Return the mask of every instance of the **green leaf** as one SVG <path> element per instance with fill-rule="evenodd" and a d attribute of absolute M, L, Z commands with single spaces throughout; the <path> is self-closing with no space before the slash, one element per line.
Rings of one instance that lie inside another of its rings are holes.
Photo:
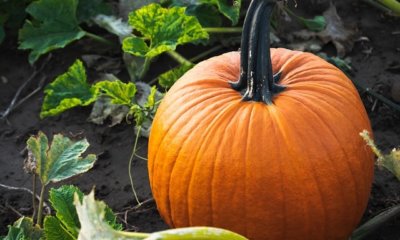
<path fill-rule="evenodd" d="M 122 235 L 119 231 L 115 230 L 106 222 L 105 218 L 107 205 L 102 201 L 96 201 L 94 197 L 94 190 L 88 195 L 83 197 L 82 201 L 79 201 L 76 196 L 74 203 L 76 207 L 77 212 L 82 227 L 81 228 L 78 239 L 96 239 L 100 240 L 113 239 L 135 239 L 135 238 L 130 238 Z M 143 238 L 136 238 L 139 239 Z"/>
<path fill-rule="evenodd" d="M 29 151 L 35 159 L 37 163 L 36 174 L 38 174 L 43 185 L 46 185 L 51 182 L 57 182 L 85 172 L 92 168 L 96 158 L 95 154 L 90 154 L 83 158 L 80 156 L 90 146 L 86 139 L 75 142 L 60 134 L 55 134 L 50 147 L 48 141 L 48 140 L 45 134 L 40 131 L 37 136 L 30 137 L 27 141 L 27 147 Z"/>
<path fill-rule="evenodd" d="M 8 226 L 8 231 L 7 235 L 2 239 L 5 240 L 22 240 L 27 238 L 28 237 L 24 236 L 24 233 L 23 229 L 18 228 L 13 226 Z"/>
<path fill-rule="evenodd" d="M 84 194 L 76 187 L 71 185 L 64 185 L 57 189 L 53 188 L 49 191 L 50 198 L 49 199 L 52 205 L 56 212 L 56 216 L 62 225 L 75 237 L 77 238 L 80 227 L 79 219 L 77 215 L 75 207 L 73 203 L 75 193 L 77 194 L 80 200 L 81 200 Z M 53 224 L 55 222 L 52 220 Z"/>
<path fill-rule="evenodd" d="M 109 15 L 111 15 L 112 11 L 111 12 L 111 7 L 102 0 L 79 0 L 78 6 L 77 9 L 77 19 L 79 23 L 82 22 L 86 22 L 90 20 L 94 17 L 100 14 Z"/>
<path fill-rule="evenodd" d="M 9 230 L 7 236 L 5 236 L 3 240 L 24 240 L 28 239 L 33 240 L 39 240 L 42 236 L 42 231 L 39 226 L 38 226 L 34 224 L 32 219 L 27 217 L 22 217 L 16 221 L 12 226 L 9 226 Z"/>
<path fill-rule="evenodd" d="M 63 112 L 68 109 L 78 106 L 86 106 L 94 102 L 98 96 L 98 89 L 88 84 L 86 77 L 86 73 L 82 63 L 80 60 L 77 60 L 68 70 L 67 72 L 59 76 L 51 83 L 44 89 L 45 97 L 42 106 L 40 117 L 42 118 L 50 116 L 54 116 Z"/>
<path fill-rule="evenodd" d="M 222 25 L 222 18 L 218 10 L 214 4 L 201 4 L 197 1 L 192 2 L 194 1 L 189 2 L 182 0 L 177 0 L 173 1 L 173 6 L 187 7 L 185 12 L 187 15 L 194 16 L 199 20 L 200 24 L 204 27 L 218 27 Z"/>
<path fill-rule="evenodd" d="M 61 1 L 47 0 L 39 0 L 33 2 L 27 7 L 26 11 L 33 17 L 33 21 L 27 20 L 19 33 L 19 40 L 20 42 L 19 49 L 28 50 L 32 50 L 29 56 L 29 62 L 32 64 L 42 55 L 52 50 L 65 47 L 68 44 L 83 37 L 86 33 L 79 27 L 76 15 L 76 11 L 78 3 L 78 0 L 65 0 Z"/>
<path fill-rule="evenodd" d="M 136 85 L 130 82 L 128 83 L 124 83 L 119 80 L 114 80 L 116 81 L 102 81 L 95 84 L 95 87 L 104 92 L 104 94 L 112 99 L 112 103 L 115 104 L 128 105 L 129 107 L 132 103 L 132 100 L 136 93 Z"/>
<path fill-rule="evenodd" d="M 77 239 L 75 236 L 71 235 L 71 233 L 64 227 L 62 223 L 57 217 L 51 216 L 46 216 L 44 220 L 44 231 L 46 238 L 46 240 L 73 240 Z"/>
<path fill-rule="evenodd" d="M 156 86 L 152 86 L 151 89 L 150 93 L 147 98 L 147 102 L 145 103 L 144 107 L 148 109 L 155 108 L 156 106 L 156 96 L 157 90 Z"/>
<path fill-rule="evenodd" d="M 182 6 L 186 6 L 189 8 L 197 7 L 202 6 L 201 8 L 197 9 L 197 13 L 195 16 L 200 17 L 198 16 L 203 16 L 205 17 L 207 13 L 206 9 L 208 9 L 204 6 L 216 6 L 218 9 L 220 13 L 221 13 L 226 17 L 231 20 L 232 24 L 232 25 L 236 25 L 238 22 L 240 16 L 241 0 L 232 0 L 234 1 L 228 0 L 199 0 L 201 1 L 195 0 L 173 0 L 173 5 Z M 210 17 L 216 14 L 211 14 L 214 12 L 208 12 L 209 16 Z M 207 25 L 202 25 L 205 26 Z"/>
<path fill-rule="evenodd" d="M 231 2 L 232 1 L 224 0 L 201 0 L 204 2 L 213 2 L 217 4 L 219 11 L 223 14 L 229 19 L 231 20 L 232 24 L 232 25 L 236 25 L 238 22 L 240 14 L 241 0 L 233 0 L 233 4 L 231 5 L 227 2 Z"/>
<path fill-rule="evenodd" d="M 111 228 L 106 222 L 104 217 L 106 213 L 106 204 L 101 201 L 96 201 L 94 197 L 94 190 L 88 195 L 83 197 L 82 202 L 75 198 L 75 203 L 77 211 L 82 227 L 78 239 L 82 240 L 86 239 L 107 240 L 111 239 L 126 240 L 136 240 L 140 239 L 155 240 L 192 239 L 215 240 L 246 240 L 246 238 L 230 231 L 216 228 L 206 227 L 196 227 L 175 229 L 158 232 L 150 234 L 146 233 L 130 232 L 117 231 Z"/>
<path fill-rule="evenodd" d="M 388 209 L 387 209 L 381 213 L 369 220 L 365 223 L 356 229 L 352 234 L 350 240 L 359 240 L 366 239 L 369 235 L 373 233 L 385 224 L 387 224 L 392 220 L 398 216 L 400 216 L 400 205 L 397 205 Z"/>
<path fill-rule="evenodd" d="M 137 56 L 146 56 L 146 55 L 150 50 L 149 46 L 146 43 L 142 38 L 136 37 L 128 37 L 123 40 L 123 49 L 124 51 L 134 55 Z"/>
<path fill-rule="evenodd" d="M 317 32 L 324 30 L 326 26 L 326 21 L 324 17 L 322 16 L 316 16 L 312 19 L 310 19 L 300 18 L 300 20 L 309 30 Z"/>
<path fill-rule="evenodd" d="M 166 72 L 162 74 L 158 77 L 158 83 L 159 83 L 161 87 L 168 89 L 185 73 L 195 65 L 191 65 L 183 64 Z"/>
<path fill-rule="evenodd" d="M 129 14 L 129 24 L 143 35 L 142 39 L 135 37 L 128 37 L 123 42 L 123 50 L 137 56 L 152 58 L 166 51 L 175 50 L 178 45 L 189 43 L 196 43 L 201 40 L 208 39 L 208 33 L 203 29 L 198 21 L 195 17 L 185 15 L 185 8 L 181 7 L 174 7 L 169 9 L 161 7 L 159 4 L 150 4 Z M 144 39 L 148 40 L 149 44 L 144 40 Z"/>

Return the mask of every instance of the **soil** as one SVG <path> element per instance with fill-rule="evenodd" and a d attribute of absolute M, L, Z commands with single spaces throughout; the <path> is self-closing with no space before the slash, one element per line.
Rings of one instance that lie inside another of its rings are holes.
<path fill-rule="evenodd" d="M 74 139 L 87 138 L 91 145 L 88 152 L 98 154 L 99 158 L 93 169 L 87 173 L 62 183 L 76 185 L 87 194 L 95 185 L 96 197 L 105 201 L 118 215 L 121 221 L 125 221 L 127 229 L 146 232 L 155 231 L 168 228 L 159 216 L 152 198 L 148 180 L 146 160 L 134 159 L 133 170 L 135 188 L 141 201 L 147 201 L 144 207 L 137 210 L 130 209 L 136 205 L 129 182 L 128 171 L 128 161 L 131 153 L 135 135 L 132 125 L 124 123 L 111 127 L 104 125 L 95 125 L 87 121 L 91 108 L 75 108 L 55 117 L 40 119 L 39 114 L 44 92 L 39 91 L 9 115 L 6 121 L 0 122 L 0 184 L 32 189 L 32 177 L 24 172 L 23 165 L 26 156 L 25 145 L 27 139 L 40 130 L 51 136 L 56 133 L 61 133 Z M 345 21 L 355 23 L 361 35 L 368 37 L 369 42 L 357 42 L 350 54 L 354 71 L 351 78 L 358 83 L 390 99 L 392 95 L 391 90 L 393 83 L 400 80 L 400 72 L 392 67 L 400 64 L 400 27 L 399 20 L 386 16 L 370 6 L 359 3 L 352 5 L 354 11 L 351 15 L 347 6 L 339 2 L 338 11 Z M 6 109 L 17 90 L 35 72 L 27 61 L 27 53 L 16 50 L 15 38 L 0 45 L 0 110 Z M 360 93 L 370 117 L 376 142 L 383 151 L 387 152 L 400 144 L 400 114 L 380 101 L 360 89 Z M 32 92 L 43 77 L 47 83 L 66 70 L 81 54 L 99 54 L 98 49 L 90 40 L 83 40 L 59 51 L 55 51 L 46 67 L 34 78 L 26 90 L 22 92 L 22 97 Z M 400 203 L 400 182 L 386 170 L 376 169 L 371 196 L 363 221 L 368 219 L 389 207 Z M 18 218 L 18 213 L 27 214 L 31 213 L 31 196 L 21 191 L 8 190 L 0 187 L 0 236 L 5 234 L 7 230 L 6 226 Z M 400 238 L 400 217 L 389 222 L 368 239 L 394 240 Z M 141 138 L 139 142 L 139 155 L 147 156 L 147 138 Z M 155 66 L 160 72 L 171 64 L 167 58 L 160 58 Z M 107 49 L 103 53 L 116 58 L 122 58 L 115 50 Z M 117 74 L 122 79 L 128 79 L 127 74 L 123 70 Z M 92 69 L 89 73 L 89 79 L 95 79 L 96 73 Z M 185 55 L 185 49 L 181 47 L 180 51 Z M 366 54 L 366 49 L 373 49 L 370 53 Z M 325 50 L 329 51 L 329 45 Z"/>

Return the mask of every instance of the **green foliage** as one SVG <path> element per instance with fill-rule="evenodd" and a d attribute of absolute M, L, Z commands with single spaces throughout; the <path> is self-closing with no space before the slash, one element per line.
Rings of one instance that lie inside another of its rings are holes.
<path fill-rule="evenodd" d="M 44 233 L 46 237 L 47 240 L 75 240 L 76 238 L 69 232 L 58 218 L 53 216 L 46 216 L 44 222 Z"/>
<path fill-rule="evenodd" d="M 216 240 L 246 240 L 244 237 L 229 231 L 221 229 L 204 227 L 200 227 L 176 229 L 158 232 L 150 234 L 146 233 L 128 232 L 119 231 L 111 228 L 107 223 L 105 219 L 106 213 L 106 204 L 101 201 L 96 201 L 94 197 L 94 193 L 93 191 L 88 195 L 83 197 L 81 202 L 76 196 L 75 201 L 76 209 L 82 226 L 79 235 L 78 239 L 86 239 L 107 240 L 111 239 L 128 240 L 136 240 L 140 239 L 157 240 L 191 239 Z"/>
<path fill-rule="evenodd" d="M 166 72 L 162 74 L 158 77 L 158 82 L 162 88 L 169 89 L 180 77 L 194 66 L 194 65 L 183 64 Z"/>
<path fill-rule="evenodd" d="M 27 141 L 27 148 L 30 154 L 32 155 L 36 162 L 36 173 L 44 186 L 51 182 L 58 182 L 85 172 L 92 168 L 96 158 L 95 154 L 90 154 L 83 158 L 80 156 L 90 146 L 86 139 L 75 142 L 60 134 L 54 135 L 52 143 L 49 145 L 47 136 L 40 131 L 37 136 L 30 137 Z"/>
<path fill-rule="evenodd" d="M 185 8 L 181 7 L 174 7 L 169 9 L 161 7 L 159 4 L 149 4 L 129 14 L 129 24 L 143 35 L 143 37 L 128 37 L 123 42 L 123 50 L 136 56 L 152 58 L 166 51 L 175 50 L 178 45 L 189 43 L 195 43 L 208 38 L 207 31 L 203 30 L 200 24 L 196 18 L 185 14 Z M 149 44 L 145 42 L 149 40 Z"/>
<path fill-rule="evenodd" d="M 32 50 L 29 56 L 29 62 L 32 64 L 42 55 L 52 50 L 65 47 L 68 44 L 83 37 L 86 33 L 79 27 L 79 23 L 76 17 L 76 11 L 78 4 L 78 0 L 65 0 L 61 1 L 47 0 L 40 0 L 32 3 L 27 7 L 26 11 L 32 16 L 34 20 L 26 22 L 20 32 L 19 36 L 20 44 L 19 49 Z"/>
<path fill-rule="evenodd" d="M 5 29 L 12 30 L 12 33 L 16 31 L 22 24 L 25 19 L 26 15 L 25 9 L 27 4 L 31 2 L 31 0 L 17 0 L 19 1 L 11 0 L 0 0 L 0 45 L 6 36 L 6 34 Z"/>
<path fill-rule="evenodd" d="M 79 219 L 76 212 L 75 206 L 73 204 L 74 196 L 76 193 L 80 200 L 81 200 L 84 194 L 75 186 L 69 186 L 65 185 L 57 189 L 53 188 L 49 191 L 49 199 L 53 208 L 55 209 L 56 213 L 56 217 L 65 229 L 69 232 L 74 236 L 77 237 L 80 228 Z M 46 236 L 53 231 L 45 228 Z M 56 222 L 52 219 L 51 222 Z"/>
<path fill-rule="evenodd" d="M 326 26 L 326 21 L 324 17 L 322 16 L 316 16 L 312 19 L 310 19 L 300 18 L 301 21 L 309 30 L 317 32 L 324 30 Z"/>
<path fill-rule="evenodd" d="M 87 81 L 85 69 L 81 61 L 77 59 L 74 64 L 69 68 L 67 72 L 59 76 L 51 83 L 44 89 L 45 97 L 42 105 L 42 109 L 40 115 L 41 118 L 58 115 L 68 109 L 78 106 L 86 106 L 94 102 L 98 95 L 98 89 L 90 85 Z"/>
<path fill-rule="evenodd" d="M 102 81 L 95 84 L 96 85 L 94 86 L 106 94 L 105 95 L 111 98 L 113 104 L 130 105 L 131 105 L 133 99 L 135 95 L 137 90 L 135 84 L 131 83 L 133 82 L 128 83 L 124 83 L 119 80 L 114 80 L 116 81 Z"/>
<path fill-rule="evenodd" d="M 81 202 L 84 195 L 77 187 L 70 185 L 64 185 L 59 188 L 50 190 L 50 201 L 52 206 L 56 212 L 56 216 L 46 216 L 44 223 L 44 229 L 45 235 L 47 240 L 59 240 L 57 239 L 66 240 L 74 240 L 78 238 L 80 228 L 80 224 L 79 220 L 74 203 L 74 199 L 75 195 Z M 114 229 L 118 230 L 122 229 L 122 225 L 116 222 L 116 217 L 110 208 L 106 205 L 105 212 L 105 221 Z"/>
<path fill-rule="evenodd" d="M 206 15 L 209 15 L 208 19 L 212 19 L 211 22 L 219 21 L 216 17 L 215 12 L 212 7 L 216 6 L 220 12 L 232 22 L 232 25 L 236 25 L 238 22 L 240 14 L 241 0 L 235 0 L 231 1 L 225 0 L 204 0 L 196 1 L 198 0 L 193 1 L 181 0 L 173 0 L 173 5 L 182 6 L 187 6 L 190 15 L 195 15 L 201 19 L 205 19 Z M 216 26 L 215 24 L 210 26 Z M 206 24 L 202 26 L 207 26 Z"/>
<path fill-rule="evenodd" d="M 55 49 L 63 48 L 67 45 L 75 41 L 80 39 L 86 35 L 90 35 L 79 26 L 80 23 L 87 22 L 92 18 L 98 14 L 109 14 L 111 11 L 110 7 L 101 0 L 65 0 L 61 1 L 47 0 L 40 0 L 32 2 L 25 11 L 30 14 L 33 19 L 27 20 L 19 33 L 19 40 L 20 42 L 19 49 L 27 50 L 31 50 L 29 57 L 29 61 L 32 65 L 42 55 L 47 53 Z"/>
<path fill-rule="evenodd" d="M 42 231 L 38 226 L 34 224 L 32 219 L 27 217 L 22 217 L 16 221 L 13 225 L 8 227 L 9 229 L 7 236 L 4 237 L 3 240 L 23 240 L 27 239 L 32 240 L 38 240 L 43 236 Z"/>

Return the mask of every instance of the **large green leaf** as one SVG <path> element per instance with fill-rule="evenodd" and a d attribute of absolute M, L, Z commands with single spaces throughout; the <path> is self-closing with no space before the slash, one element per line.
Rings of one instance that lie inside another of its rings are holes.
<path fill-rule="evenodd" d="M 77 215 L 75 207 L 73 203 L 75 192 L 81 200 L 84 194 L 76 187 L 69 185 L 65 185 L 56 189 L 52 188 L 49 193 L 50 197 L 50 201 L 52 205 L 56 212 L 56 216 L 60 222 L 65 228 L 67 230 L 76 238 L 78 234 L 80 227 L 79 219 Z M 53 231 L 46 231 L 46 237 L 47 233 L 51 233 Z M 53 223 L 56 222 L 52 220 Z"/>
<path fill-rule="evenodd" d="M 76 240 L 77 238 L 69 232 L 58 218 L 53 216 L 46 216 L 44 220 L 44 231 L 46 238 L 46 240 Z"/>
<path fill-rule="evenodd" d="M 225 16 L 232 21 L 232 25 L 236 25 L 238 22 L 240 14 L 241 0 L 208 0 L 173 0 L 173 4 L 175 5 L 191 7 L 195 6 L 206 5 L 213 5 L 217 6 L 219 11 Z M 202 11 L 197 13 L 199 14 L 202 13 L 202 15 L 207 13 Z"/>
<path fill-rule="evenodd" d="M 26 10 L 32 17 L 32 21 L 27 20 L 24 25 L 19 34 L 19 38 L 20 44 L 19 49 L 32 50 L 29 56 L 29 62 L 32 64 L 42 55 L 52 50 L 65 47 L 68 44 L 83 37 L 86 33 L 79 27 L 76 12 L 78 4 L 78 0 L 64 0 L 60 1 L 48 0 L 38 0 L 29 5 Z"/>
<path fill-rule="evenodd" d="M 132 104 L 132 100 L 136 93 L 136 88 L 135 84 L 131 83 L 124 83 L 119 80 L 114 80 L 116 81 L 102 81 L 95 84 L 95 87 L 100 89 L 101 91 L 105 93 L 105 95 L 111 98 L 113 104 L 119 104 L 126 105 L 130 106 Z"/>
<path fill-rule="evenodd" d="M 208 39 L 208 35 L 196 18 L 185 14 L 185 8 L 181 7 L 173 7 L 169 9 L 161 7 L 159 4 L 150 4 L 129 14 L 129 22 L 131 26 L 142 34 L 144 38 L 132 37 L 126 38 L 123 42 L 123 50 L 137 56 L 152 58 L 166 51 L 175 50 L 178 45 L 193 42 L 191 43 L 196 43 L 201 40 Z M 149 40 L 149 44 L 145 42 Z"/>
<path fill-rule="evenodd" d="M 81 157 L 82 153 L 90 146 L 86 139 L 75 142 L 60 134 L 54 135 L 51 145 L 49 145 L 48 140 L 45 134 L 40 131 L 37 136 L 30 137 L 27 142 L 27 148 L 37 162 L 36 173 L 38 174 L 43 185 L 46 185 L 51 182 L 57 182 L 85 172 L 92 168 L 96 159 L 95 154 L 90 154 L 85 157 Z"/>
<path fill-rule="evenodd" d="M 68 109 L 78 106 L 86 106 L 94 102 L 98 95 L 98 89 L 90 85 L 87 81 L 85 69 L 81 61 L 77 60 L 68 70 L 67 72 L 59 76 L 51 83 L 44 89 L 45 97 L 42 105 L 42 109 L 40 115 L 41 118 L 52 116 L 59 114 L 63 112 Z"/>

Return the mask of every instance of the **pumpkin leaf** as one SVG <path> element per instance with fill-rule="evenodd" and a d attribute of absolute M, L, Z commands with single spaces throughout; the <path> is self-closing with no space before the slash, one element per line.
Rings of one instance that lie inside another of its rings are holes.
<path fill-rule="evenodd" d="M 45 235 L 47 240 L 74 240 L 77 238 L 72 236 L 70 232 L 69 232 L 58 218 L 54 216 L 46 216 L 44 220 L 44 229 Z"/>
<path fill-rule="evenodd" d="M 222 25 L 222 20 L 221 15 L 220 15 L 218 10 L 214 4 L 202 4 L 201 2 L 197 1 L 174 0 L 172 3 L 172 6 L 186 7 L 186 11 L 185 12 L 187 15 L 194 16 L 199 20 L 200 24 L 204 27 L 218 27 Z"/>
<path fill-rule="evenodd" d="M 383 167 L 390 171 L 399 181 L 400 179 L 400 149 L 394 149 L 388 154 L 383 154 L 378 148 L 374 142 L 370 137 L 368 131 L 364 130 L 364 131 L 360 133 L 361 136 L 371 148 L 372 150 L 378 158 L 376 164 L 381 167 Z"/>
<path fill-rule="evenodd" d="M 3 240 L 23 240 L 25 239 L 38 240 L 43 236 L 42 231 L 39 226 L 34 224 L 32 219 L 27 217 L 22 217 L 15 221 L 13 225 L 8 227 L 9 229 L 7 236 L 4 237 Z"/>
<path fill-rule="evenodd" d="M 84 194 L 76 187 L 71 185 L 64 185 L 57 189 L 53 188 L 49 191 L 50 201 L 52 206 L 55 210 L 57 219 L 62 226 L 63 229 L 67 230 L 70 234 L 77 238 L 80 227 L 79 219 L 76 212 L 75 206 L 73 204 L 74 196 L 76 193 L 80 200 L 81 200 Z M 45 228 L 46 236 L 49 234 L 58 234 L 49 229 Z M 52 218 L 49 223 L 57 227 L 57 222 Z"/>
<path fill-rule="evenodd" d="M 85 172 L 92 168 L 96 159 L 96 155 L 90 154 L 85 157 L 81 157 L 82 153 L 90 146 L 86 139 L 75 142 L 60 134 L 54 135 L 52 143 L 49 145 L 47 136 L 40 131 L 37 136 L 32 136 L 27 141 L 27 148 L 29 152 L 33 156 L 36 161 L 37 166 L 36 169 L 36 173 L 40 178 L 43 185 L 46 185 L 51 182 L 58 182 Z"/>
<path fill-rule="evenodd" d="M 158 76 L 158 82 L 162 88 L 168 89 L 171 88 L 174 83 L 185 73 L 195 65 L 193 65 L 183 64 L 168 71 Z"/>
<path fill-rule="evenodd" d="M 50 201 L 53 207 L 56 211 L 56 217 L 52 216 L 46 216 L 44 223 L 44 230 L 46 235 L 46 239 L 51 240 L 72 240 L 77 239 L 79 232 L 80 228 L 80 224 L 79 220 L 74 203 L 75 194 L 80 201 L 82 201 L 84 194 L 77 187 L 70 185 L 64 185 L 57 189 L 50 189 Z M 118 230 L 122 229 L 122 225 L 116 222 L 116 218 L 114 214 L 110 208 L 106 205 L 105 212 L 105 221 L 114 229 Z"/>
<path fill-rule="evenodd" d="M 204 15 L 208 13 L 204 10 L 211 8 L 205 8 L 205 6 L 216 6 L 220 12 L 232 22 L 232 25 L 236 25 L 238 22 L 240 14 L 241 0 L 227 1 L 229 0 L 199 0 L 201 1 L 193 0 L 173 0 L 173 5 L 182 6 L 187 6 L 189 10 L 190 9 L 196 9 L 196 7 L 203 6 L 194 11 L 198 13 L 199 14 L 194 16 L 206 16 Z M 209 15 L 214 15 L 210 13 L 212 12 L 208 12 Z"/>
<path fill-rule="evenodd" d="M 74 202 L 76 209 L 81 225 L 81 229 L 79 233 L 78 240 L 90 239 L 97 239 L 101 240 L 110 239 L 133 239 L 135 238 L 130 238 L 123 235 L 118 231 L 113 229 L 105 220 L 107 205 L 102 201 L 96 201 L 94 197 L 94 190 L 88 195 L 83 197 L 81 202 L 76 194 Z"/>
<path fill-rule="evenodd" d="M 85 32 L 79 27 L 77 18 L 76 17 L 76 12 L 78 4 L 78 0 L 64 0 L 62 1 L 46 0 L 33 1 L 27 8 L 26 11 L 32 16 L 33 20 L 27 20 L 19 33 L 19 40 L 20 42 L 19 49 L 27 50 L 31 50 L 29 57 L 29 62 L 32 64 L 42 55 L 52 50 L 65 47 L 68 44 L 85 36 Z"/>
<path fill-rule="evenodd" d="M 129 23 L 131 26 L 142 34 L 143 38 L 135 37 L 128 37 L 123 42 L 123 50 L 136 56 L 152 58 L 166 51 L 175 50 L 178 45 L 189 43 L 196 43 L 201 40 L 208 39 L 208 34 L 201 26 L 196 17 L 185 15 L 185 8 L 181 7 L 173 7 L 169 9 L 161 7 L 159 4 L 150 4 L 130 13 L 129 16 Z"/>
<path fill-rule="evenodd" d="M 247 240 L 244 237 L 229 231 L 221 229 L 208 227 L 196 227 L 175 229 L 152 233 L 125 232 L 113 229 L 109 226 L 105 220 L 105 216 L 107 215 L 107 207 L 104 202 L 95 200 L 94 195 L 94 190 L 88 195 L 83 197 L 81 202 L 76 195 L 74 203 L 76 206 L 77 212 L 82 226 L 79 235 L 78 240 L 96 239 L 101 240 L 115 239 L 124 240 L 132 240 L 145 239 L 149 240 L 188 239 L 221 240 L 225 239 L 236 240 Z"/>
<path fill-rule="evenodd" d="M 68 109 L 78 106 L 86 106 L 94 102 L 98 95 L 98 88 L 91 86 L 87 81 L 86 73 L 82 63 L 80 60 L 76 60 L 74 64 L 69 68 L 67 72 L 59 76 L 51 83 L 44 90 L 45 95 L 40 115 L 41 118 L 58 115 Z"/>
<path fill-rule="evenodd" d="M 114 80 L 116 81 L 102 81 L 95 84 L 95 87 L 102 91 L 103 93 L 112 99 L 112 103 L 114 104 L 118 104 L 130 106 L 132 104 L 132 100 L 136 93 L 136 85 L 131 82 L 128 83 L 124 83 L 119 80 Z"/>

